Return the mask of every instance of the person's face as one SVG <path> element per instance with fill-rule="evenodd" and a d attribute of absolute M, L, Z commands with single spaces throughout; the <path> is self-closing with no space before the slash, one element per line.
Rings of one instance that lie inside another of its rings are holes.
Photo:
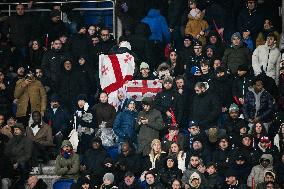
<path fill-rule="evenodd" d="M 217 68 L 221 66 L 221 61 L 219 60 L 214 60 L 213 67 L 215 71 L 216 69 Z"/>
<path fill-rule="evenodd" d="M 193 126 L 189 128 L 189 132 L 193 135 L 194 135 L 198 134 L 200 129 L 198 128 L 200 127 L 194 126 Z"/>
<path fill-rule="evenodd" d="M 284 134 L 284 125 L 282 125 L 281 128 L 281 133 Z"/>
<path fill-rule="evenodd" d="M 253 10 L 255 7 L 255 2 L 253 1 L 248 1 L 247 5 L 249 10 Z"/>
<path fill-rule="evenodd" d="M 22 67 L 19 67 L 17 71 L 17 73 L 19 76 L 23 76 L 25 71 L 26 70 Z"/>
<path fill-rule="evenodd" d="M 199 167 L 198 166 L 200 163 L 199 158 L 195 156 L 193 156 L 190 158 L 190 162 L 191 166 L 195 167 Z"/>
<path fill-rule="evenodd" d="M 150 112 L 151 106 L 149 105 L 143 104 L 142 106 L 144 111 L 148 112 L 149 110 Z"/>
<path fill-rule="evenodd" d="M 181 187 L 181 185 L 179 181 L 175 180 L 172 184 L 172 189 L 180 189 Z"/>
<path fill-rule="evenodd" d="M 124 100 L 125 99 L 125 95 L 122 91 L 118 91 L 117 96 L 120 101 Z"/>
<path fill-rule="evenodd" d="M 248 147 L 249 146 L 251 145 L 251 139 L 248 137 L 246 137 L 242 139 L 242 144 Z"/>
<path fill-rule="evenodd" d="M 264 26 L 263 26 L 265 30 L 270 30 L 271 28 L 271 22 L 269 20 L 265 20 L 264 22 Z"/>
<path fill-rule="evenodd" d="M 127 186 L 131 186 L 133 183 L 135 179 L 135 178 L 133 175 L 132 177 L 128 176 L 124 178 L 124 181 Z"/>
<path fill-rule="evenodd" d="M 141 73 L 143 77 L 147 77 L 149 74 L 150 70 L 146 68 L 144 68 L 140 70 Z"/>
<path fill-rule="evenodd" d="M 59 102 L 55 101 L 51 101 L 50 103 L 52 108 L 58 108 L 59 106 Z"/>
<path fill-rule="evenodd" d="M 2 115 L 0 115 L 0 125 L 3 125 L 5 121 L 4 120 L 4 116 Z"/>
<path fill-rule="evenodd" d="M 108 101 L 108 97 L 106 93 L 102 93 L 100 96 L 100 102 L 103 103 L 107 103 Z"/>
<path fill-rule="evenodd" d="M 218 72 L 217 75 L 218 78 L 223 77 L 225 74 L 225 72 L 221 71 L 222 72 Z"/>
<path fill-rule="evenodd" d="M 267 182 L 270 181 L 274 182 L 274 177 L 270 175 L 266 174 L 264 179 L 266 183 Z"/>
<path fill-rule="evenodd" d="M 4 80 L 4 75 L 1 71 L 0 73 L 0 82 L 3 82 Z"/>
<path fill-rule="evenodd" d="M 121 150 L 124 155 L 128 155 L 130 148 L 128 143 L 123 143 L 121 149 Z"/>
<path fill-rule="evenodd" d="M 110 179 L 106 178 L 104 180 L 104 184 L 107 185 L 111 185 L 112 183 L 112 181 Z"/>
<path fill-rule="evenodd" d="M 247 132 L 247 128 L 246 127 L 242 127 L 241 129 L 240 127 L 240 134 L 246 134 Z"/>
<path fill-rule="evenodd" d="M 208 58 L 209 56 L 209 58 L 213 57 L 213 52 L 214 54 L 213 49 L 209 48 L 208 48 L 206 52 Z"/>
<path fill-rule="evenodd" d="M 195 93 L 198 95 L 199 95 L 205 92 L 205 90 L 202 86 L 202 88 L 198 87 L 193 88 L 195 89 Z"/>
<path fill-rule="evenodd" d="M 247 72 L 248 71 L 244 71 L 238 70 L 238 76 L 240 76 L 240 77 L 246 74 Z"/>
<path fill-rule="evenodd" d="M 284 165 L 284 155 L 282 155 L 281 160 Z"/>
<path fill-rule="evenodd" d="M 146 177 L 146 181 L 148 185 L 150 185 L 154 184 L 154 182 L 155 180 L 153 175 L 151 174 L 147 174 Z"/>
<path fill-rule="evenodd" d="M 158 143 L 154 143 L 152 149 L 153 147 L 154 152 L 157 153 L 161 151 L 161 145 Z"/>
<path fill-rule="evenodd" d="M 88 32 L 90 36 L 94 35 L 96 31 L 96 28 L 94 26 L 90 26 L 88 29 Z"/>
<path fill-rule="evenodd" d="M 82 186 L 83 189 L 89 189 L 90 187 L 89 183 L 84 183 Z"/>
<path fill-rule="evenodd" d="M 267 37 L 267 45 L 269 46 L 273 46 L 276 42 L 274 38 L 275 37 L 269 37 L 271 36 Z"/>
<path fill-rule="evenodd" d="M 196 7 L 196 3 L 190 3 L 190 9 L 195 9 Z"/>
<path fill-rule="evenodd" d="M 267 185 L 266 188 L 267 189 L 274 189 L 275 188 L 273 184 L 272 185 L 271 183 Z"/>
<path fill-rule="evenodd" d="M 262 131 L 262 125 L 259 123 L 257 123 L 255 127 L 255 129 L 256 133 L 260 134 Z"/>
<path fill-rule="evenodd" d="M 17 128 L 14 128 L 14 135 L 17 136 L 21 135 L 22 133 L 21 129 Z"/>
<path fill-rule="evenodd" d="M 62 45 L 61 41 L 59 40 L 55 40 L 53 44 L 53 48 L 57 50 L 60 49 L 61 49 Z"/>
<path fill-rule="evenodd" d="M 240 40 L 241 42 L 240 38 L 236 37 L 233 37 L 232 42 L 234 46 L 239 46 L 240 44 Z"/>
<path fill-rule="evenodd" d="M 35 123 L 40 123 L 41 121 L 41 114 L 39 112 L 35 112 L 32 114 L 32 118 Z"/>
<path fill-rule="evenodd" d="M 85 59 L 81 57 L 79 60 L 79 65 L 83 65 L 87 62 L 86 61 Z"/>
<path fill-rule="evenodd" d="M 43 74 L 42 70 L 40 69 L 36 69 L 36 77 L 38 78 L 42 78 Z"/>
<path fill-rule="evenodd" d="M 219 147 L 222 149 L 227 149 L 228 147 L 228 141 L 226 139 L 222 139 L 219 143 Z"/>
<path fill-rule="evenodd" d="M 66 152 L 70 152 L 72 148 L 69 146 L 65 146 L 61 149 Z"/>
<path fill-rule="evenodd" d="M 110 36 L 110 35 L 108 30 L 102 30 L 101 33 L 101 38 L 104 42 L 105 41 L 109 40 Z"/>
<path fill-rule="evenodd" d="M 205 64 L 201 64 L 201 72 L 204 73 L 208 73 L 209 69 L 209 65 Z"/>
<path fill-rule="evenodd" d="M 134 111 L 136 107 L 134 103 L 130 103 L 128 106 L 128 108 L 130 111 Z"/>
<path fill-rule="evenodd" d="M 34 50 L 38 50 L 39 49 L 39 45 L 37 41 L 33 41 L 32 44 L 32 49 Z"/>
<path fill-rule="evenodd" d="M 30 189 L 31 187 L 31 189 L 34 188 L 38 180 L 36 176 L 30 176 L 28 179 L 27 183 Z"/>
<path fill-rule="evenodd" d="M 20 5 L 22 4 L 16 6 L 16 11 L 17 15 L 21 16 L 24 15 L 25 11 L 24 5 Z"/>
<path fill-rule="evenodd" d="M 59 39 L 63 45 L 64 44 L 67 42 L 67 36 L 61 36 Z"/>
<path fill-rule="evenodd" d="M 72 65 L 70 61 L 66 61 L 65 60 L 64 65 L 65 70 L 70 71 L 72 69 Z"/>
<path fill-rule="evenodd" d="M 184 47 L 186 47 L 186 48 L 190 46 L 192 44 L 190 40 L 189 39 L 185 39 L 184 42 Z"/>
<path fill-rule="evenodd" d="M 170 54 L 170 58 L 171 62 L 176 62 L 177 58 L 177 56 L 176 52 L 171 52 Z"/>
<path fill-rule="evenodd" d="M 248 39 L 250 34 L 249 32 L 244 32 L 242 33 L 243 39 Z"/>
<path fill-rule="evenodd" d="M 13 118 L 9 118 L 7 121 L 7 125 L 11 127 L 12 127 L 18 122 Z"/>
<path fill-rule="evenodd" d="M 179 148 L 177 144 L 175 143 L 174 142 L 171 146 L 171 152 L 174 153 L 178 153 L 179 152 Z"/>
<path fill-rule="evenodd" d="M 77 103 L 79 108 L 83 108 L 86 102 L 84 101 L 86 100 L 78 100 L 78 102 Z"/>
<path fill-rule="evenodd" d="M 235 161 L 237 165 L 242 165 L 246 162 L 243 160 L 237 160 Z"/>
<path fill-rule="evenodd" d="M 229 113 L 230 118 L 233 119 L 237 119 L 239 116 L 239 112 L 234 110 L 231 110 Z"/>
<path fill-rule="evenodd" d="M 176 85 L 178 89 L 182 89 L 184 86 L 184 80 L 183 79 L 180 79 L 176 80 Z"/>
<path fill-rule="evenodd" d="M 264 142 L 260 142 L 260 146 L 265 149 L 269 147 L 270 145 L 270 143 Z"/>
<path fill-rule="evenodd" d="M 254 83 L 254 89 L 256 93 L 257 91 L 257 93 L 261 91 L 263 89 L 263 85 L 262 81 L 256 81 L 255 85 Z"/>
<path fill-rule="evenodd" d="M 191 182 L 192 186 L 194 187 L 198 187 L 201 183 L 200 179 L 193 179 Z"/>
<path fill-rule="evenodd" d="M 233 176 L 228 176 L 230 177 L 226 177 L 226 183 L 229 185 L 233 185 L 236 180 L 237 179 Z"/>
<path fill-rule="evenodd" d="M 209 175 L 213 175 L 212 174 L 216 173 L 216 168 L 213 166 L 211 166 L 206 169 L 206 170 Z"/>
<path fill-rule="evenodd" d="M 269 163 L 270 164 L 269 160 L 263 160 L 262 159 L 261 164 L 264 168 L 268 167 Z"/>
<path fill-rule="evenodd" d="M 77 32 L 81 34 L 86 34 L 87 33 L 87 29 L 84 27 L 80 28 L 81 29 Z"/>
<path fill-rule="evenodd" d="M 96 141 L 95 140 L 92 144 L 92 148 L 96 150 L 100 148 L 100 143 Z"/>
<path fill-rule="evenodd" d="M 199 141 L 195 141 L 192 146 L 194 150 L 200 150 L 202 147 L 202 143 Z"/>
<path fill-rule="evenodd" d="M 172 168 L 174 165 L 174 160 L 172 159 L 168 159 L 166 163 L 167 163 L 167 167 L 170 168 Z"/>
<path fill-rule="evenodd" d="M 210 43 L 212 44 L 216 44 L 217 42 L 217 37 L 215 36 L 211 36 L 210 39 Z"/>
<path fill-rule="evenodd" d="M 165 82 L 167 83 L 163 83 L 165 84 L 163 85 L 166 90 L 168 90 L 172 88 L 173 84 L 169 82 Z"/>
<path fill-rule="evenodd" d="M 94 37 L 93 39 L 92 37 L 92 42 L 93 46 L 97 46 L 95 45 L 99 43 L 99 38 L 98 37 Z"/>
<path fill-rule="evenodd" d="M 195 55 L 200 55 L 202 52 L 202 46 L 194 46 L 194 51 Z"/>

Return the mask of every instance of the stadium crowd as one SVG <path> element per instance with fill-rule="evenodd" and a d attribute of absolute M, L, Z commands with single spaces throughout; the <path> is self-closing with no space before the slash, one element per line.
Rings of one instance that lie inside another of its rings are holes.
<path fill-rule="evenodd" d="M 43 189 L 51 187 L 33 173 L 33 168 L 55 160 L 54 170 L 61 180 L 70 179 L 73 183 L 70 188 L 76 189 L 111 188 L 128 189 L 284 189 L 284 60 L 282 56 L 283 42 L 278 31 L 281 24 L 277 15 L 278 5 L 277 0 L 116 0 L 115 12 L 122 25 L 122 35 L 116 40 L 111 34 L 112 30 L 104 26 L 103 22 L 86 25 L 80 13 L 71 11 L 70 7 L 53 4 L 51 13 L 25 12 L 25 9 L 33 8 L 34 3 L 16 5 L 15 14 L 0 17 L 0 168 L 1 189 L 16 188 Z M 134 56 L 136 67 L 132 80 L 155 80 L 162 83 L 162 91 L 157 93 L 154 98 L 144 97 L 140 102 L 129 96 L 124 88 L 118 89 L 117 98 L 119 103 L 117 108 L 108 103 L 108 94 L 100 88 L 99 54 L 110 55 L 128 53 Z M 78 134 L 78 146 L 74 146 L 72 133 Z"/>

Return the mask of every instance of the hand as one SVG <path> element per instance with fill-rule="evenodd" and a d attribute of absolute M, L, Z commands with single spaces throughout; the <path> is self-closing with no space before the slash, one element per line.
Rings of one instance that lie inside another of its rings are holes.
<path fill-rule="evenodd" d="M 33 80 L 25 79 L 24 81 L 26 85 L 29 85 L 32 81 Z"/>
<path fill-rule="evenodd" d="M 224 29 L 225 28 L 220 28 L 218 31 L 219 34 L 222 35 L 223 35 Z"/>
<path fill-rule="evenodd" d="M 202 30 L 199 34 L 202 36 L 205 34 Z"/>
<path fill-rule="evenodd" d="M 178 89 L 178 93 L 181 94 L 183 94 L 183 89 Z"/>
<path fill-rule="evenodd" d="M 166 114 L 168 117 L 172 117 L 172 114 L 168 111 L 167 110 Z"/>
<path fill-rule="evenodd" d="M 226 112 L 228 109 L 226 107 L 222 107 L 222 112 Z"/>
<path fill-rule="evenodd" d="M 200 37 L 199 33 L 196 37 L 198 40 Z"/>
<path fill-rule="evenodd" d="M 14 52 L 16 48 L 17 47 L 11 47 L 11 52 Z"/>
<path fill-rule="evenodd" d="M 200 165 L 196 168 L 200 171 L 198 172 L 205 173 L 206 167 L 201 165 Z"/>
<path fill-rule="evenodd" d="M 85 165 L 81 165 L 80 168 L 81 171 L 85 171 L 86 170 L 86 166 Z"/>
<path fill-rule="evenodd" d="M 169 31 L 172 32 L 175 30 L 171 28 L 170 29 L 169 27 Z"/>
<path fill-rule="evenodd" d="M 18 99 L 14 99 L 13 102 L 15 105 L 17 103 Z"/>
<path fill-rule="evenodd" d="M 0 86 L 0 90 L 5 90 L 6 88 L 5 84 L 3 83 L 1 83 Z"/>
<path fill-rule="evenodd" d="M 187 184 L 185 184 L 185 189 L 190 189 L 190 186 Z"/>
<path fill-rule="evenodd" d="M 148 119 L 144 119 L 140 121 L 143 122 L 141 123 L 145 125 L 148 124 Z"/>

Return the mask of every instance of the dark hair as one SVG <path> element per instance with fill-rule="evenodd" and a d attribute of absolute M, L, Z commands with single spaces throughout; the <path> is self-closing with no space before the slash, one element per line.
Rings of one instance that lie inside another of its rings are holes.
<path fill-rule="evenodd" d="M 202 88 L 206 88 L 205 84 L 202 82 L 197 82 L 195 85 L 195 87 Z"/>
<path fill-rule="evenodd" d="M 171 180 L 171 185 L 176 181 L 178 181 L 181 187 L 182 185 L 182 181 L 180 179 L 176 178 L 175 178 Z"/>
<path fill-rule="evenodd" d="M 277 40 L 277 36 L 272 32 L 268 34 L 266 38 L 267 39 L 269 37 L 273 37 L 276 42 Z"/>
<path fill-rule="evenodd" d="M 145 174 L 145 178 L 146 180 L 146 176 L 150 174 L 153 175 L 154 179 L 156 179 L 156 175 L 154 171 L 151 170 L 149 171 Z"/>
<path fill-rule="evenodd" d="M 175 77 L 175 81 L 180 80 L 181 79 L 185 81 L 185 78 L 181 75 Z"/>

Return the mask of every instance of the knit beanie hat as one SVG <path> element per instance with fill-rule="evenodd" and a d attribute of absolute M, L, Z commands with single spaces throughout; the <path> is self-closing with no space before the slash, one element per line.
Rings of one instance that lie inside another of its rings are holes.
<path fill-rule="evenodd" d="M 197 66 L 193 66 L 191 69 L 191 74 L 194 75 L 198 72 L 200 72 L 200 68 Z"/>
<path fill-rule="evenodd" d="M 241 34 L 239 32 L 235 32 L 231 37 L 231 41 L 234 40 L 232 39 L 236 37 L 240 39 L 241 39 Z"/>
<path fill-rule="evenodd" d="M 237 112 L 236 111 L 238 112 L 239 111 L 239 107 L 234 103 L 232 104 L 231 104 L 229 108 L 229 112 L 233 111 Z"/>

